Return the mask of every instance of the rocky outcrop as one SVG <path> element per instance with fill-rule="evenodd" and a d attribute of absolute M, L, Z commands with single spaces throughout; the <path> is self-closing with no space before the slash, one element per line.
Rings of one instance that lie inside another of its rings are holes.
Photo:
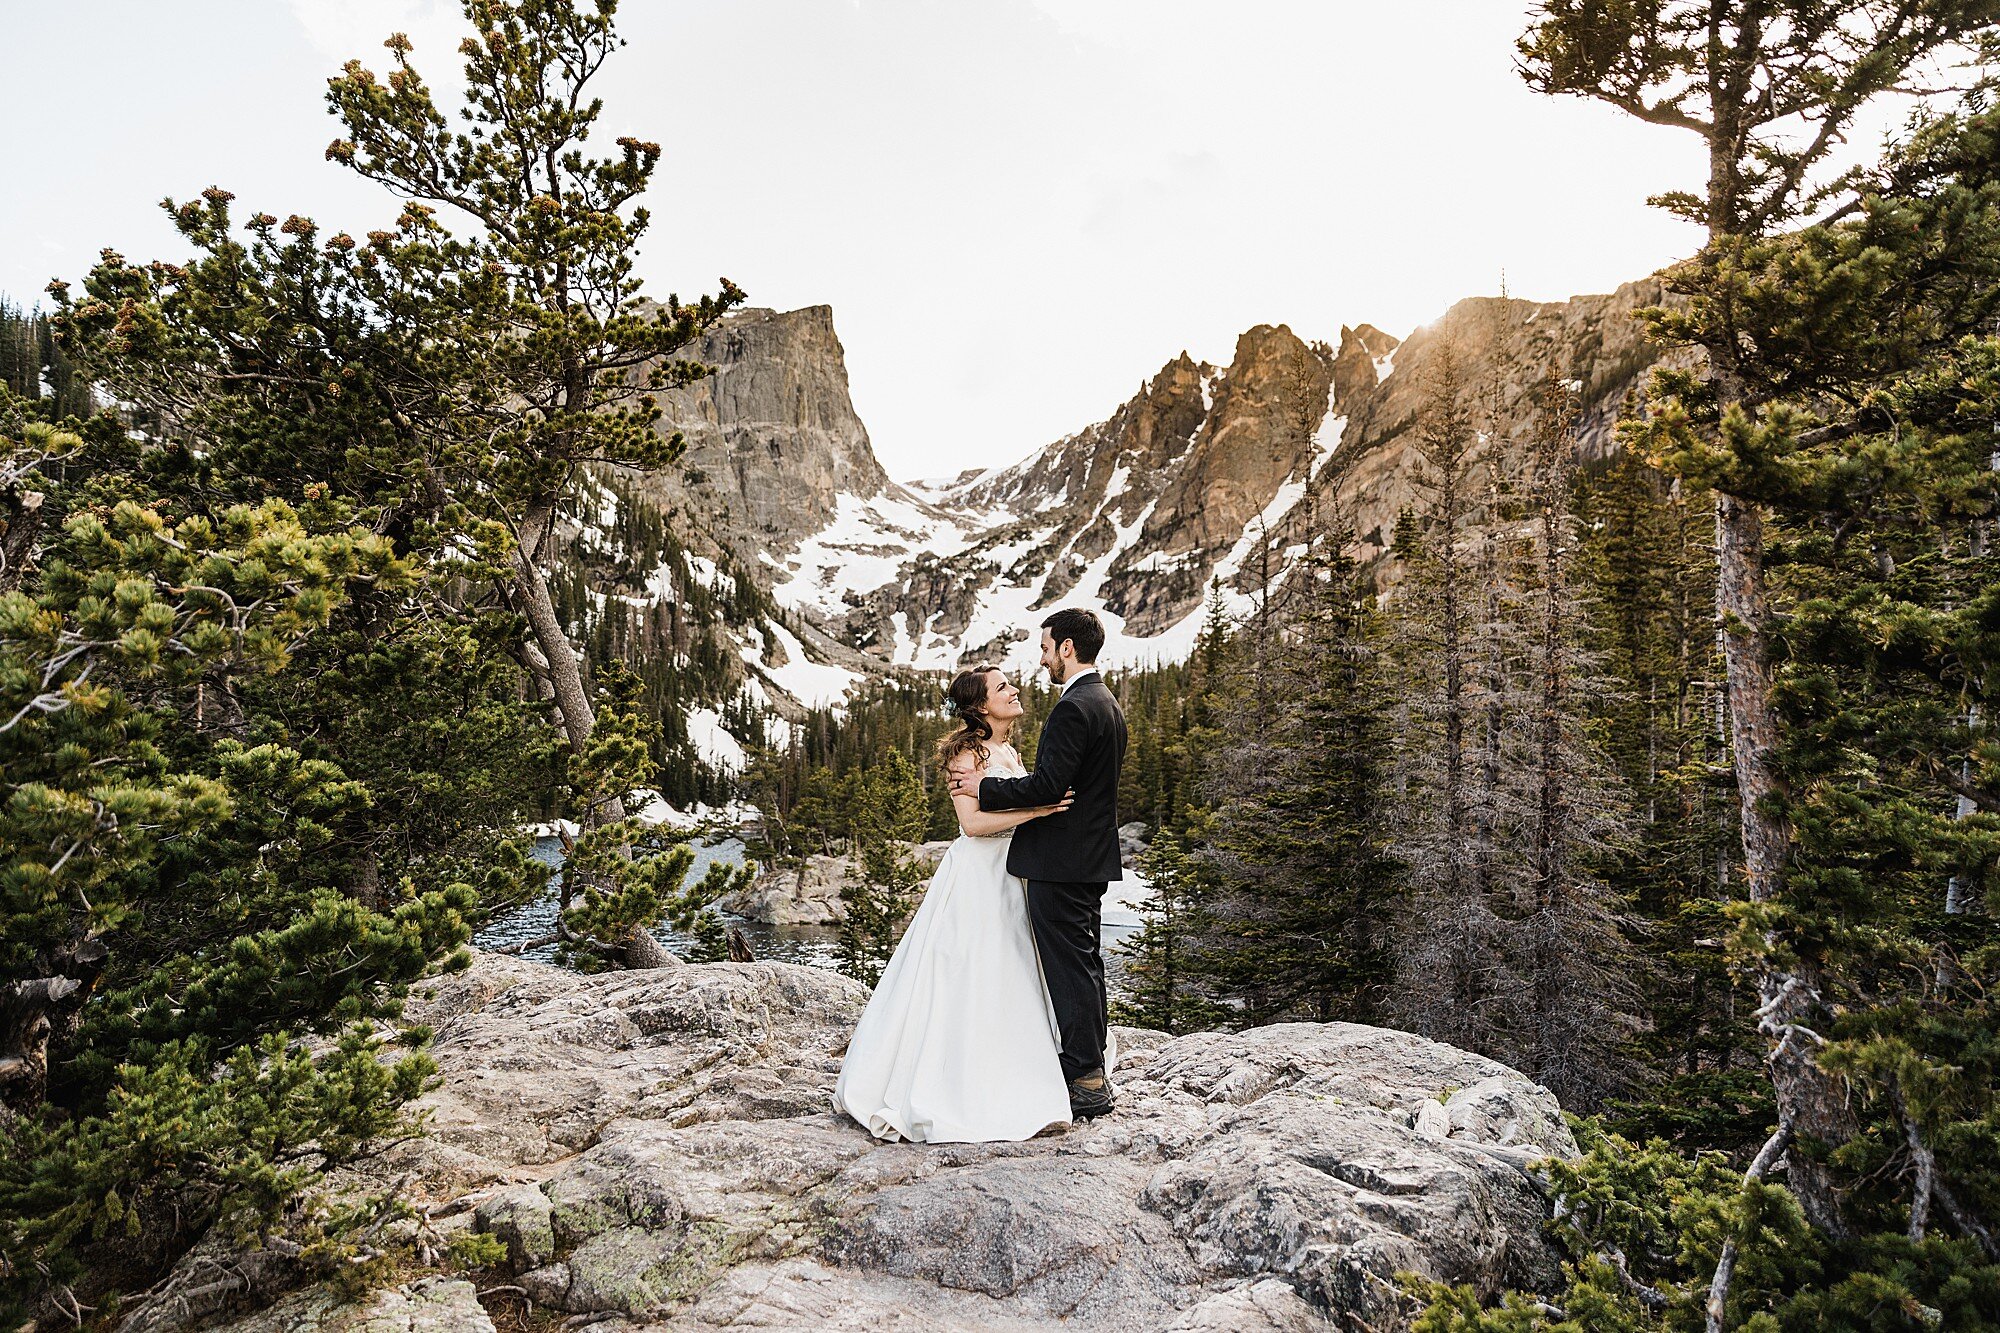
<path fill-rule="evenodd" d="M 950 659 L 967 666 L 983 660 L 1003 660 L 1031 632 L 1019 625 L 991 626 L 986 634 L 969 634 L 984 600 L 999 589 L 1031 589 L 1030 610 L 1053 606 L 1076 590 L 1097 561 L 1115 552 L 1149 514 L 1206 421 L 1222 371 L 1182 353 L 1167 364 L 1108 418 L 1051 444 L 1011 468 L 971 474 L 927 493 L 938 505 L 984 527 L 967 545 L 944 558 L 924 550 L 914 553 L 892 582 L 857 600 L 842 629 L 850 639 L 889 647 L 911 639 L 952 644 Z"/>
<path fill-rule="evenodd" d="M 1578 380 L 1581 387 L 1580 451 L 1585 458 L 1600 457 L 1614 447 L 1614 425 L 1653 367 L 1667 360 L 1667 350 L 1648 342 L 1635 312 L 1665 299 L 1658 279 L 1629 283 L 1610 294 L 1546 303 L 1496 298 L 1468 298 L 1394 348 L 1393 372 L 1339 408 L 1347 418 L 1335 474 L 1342 505 L 1362 544 L 1362 557 L 1378 556 L 1387 548 L 1399 511 L 1417 501 L 1415 431 L 1426 396 L 1437 389 L 1447 355 L 1455 364 L 1459 396 L 1480 428 L 1505 441 L 1525 442 L 1543 417 L 1542 389 L 1551 376 Z M 1297 542 L 1299 514 L 1281 540 Z"/>
<path fill-rule="evenodd" d="M 781 964 L 719 964 L 589 977 L 490 954 L 417 998 L 414 1016 L 434 1025 L 442 1085 L 426 1098 L 429 1130 L 370 1164 L 373 1175 L 411 1178 L 427 1215 L 496 1237 L 509 1257 L 477 1281 L 514 1312 L 523 1298 L 562 1323 L 696 1333 L 722 1329 L 843 1329 L 1316 1330 L 1405 1328 L 1410 1313 L 1396 1276 L 1407 1271 L 1495 1291 L 1556 1283 L 1559 1263 L 1540 1232 L 1547 1211 L 1532 1164 L 1576 1149 L 1551 1096 L 1504 1066 L 1406 1034 L 1350 1024 L 1302 1024 L 1178 1037 L 1120 1028 L 1115 1114 L 1020 1144 L 920 1145 L 879 1142 L 828 1107 L 840 1052 L 866 996 L 861 986 L 831 973 Z M 336 1316 L 322 1293 L 292 1296 L 242 1329 L 378 1327 L 480 1330 L 489 1328 L 460 1285 L 413 1283 Z"/>
<path fill-rule="evenodd" d="M 840 897 L 842 887 L 850 881 L 854 868 L 851 856 L 814 854 L 803 857 L 797 863 L 763 868 L 749 885 L 716 901 L 719 910 L 757 922 L 792 925 L 832 925 L 845 919 L 845 908 Z"/>
<path fill-rule="evenodd" d="M 1166 365 L 1108 419 L 1051 444 L 1020 464 L 930 493 L 940 506 L 984 519 L 992 526 L 946 560 L 919 553 L 896 581 L 857 601 L 844 629 L 856 642 L 902 643 L 893 626 L 922 626 L 954 645 L 956 663 L 1008 658 L 1022 639 L 1022 627 L 1010 624 L 974 627 L 982 602 L 1025 593 L 1027 611 L 1070 602 L 1103 605 L 1134 635 L 1156 635 L 1189 613 L 1218 568 L 1288 483 L 1302 482 L 1313 465 L 1317 435 L 1327 416 L 1334 363 L 1333 348 L 1305 343 L 1284 326 L 1257 326 L 1243 335 L 1226 370 L 1195 361 L 1184 352 Z"/>
<path fill-rule="evenodd" d="M 760 551 L 783 552 L 828 523 L 842 494 L 867 499 L 892 485 L 873 453 L 866 429 L 851 403 L 842 345 L 835 334 L 830 306 L 815 306 L 787 312 L 756 308 L 734 311 L 680 356 L 713 368 L 711 374 L 687 387 L 661 395 L 661 432 L 680 432 L 687 445 L 681 468 L 643 477 L 639 483 L 665 508 L 690 512 L 711 531 L 730 540 L 746 563 L 755 564 Z"/>
<path fill-rule="evenodd" d="M 1071 532 L 1098 512 L 1105 501 L 1137 496 L 1137 503 L 1119 504 L 1111 511 L 1129 521 L 1158 490 L 1160 473 L 1181 459 L 1209 412 L 1211 386 L 1220 374 L 1219 368 L 1195 361 L 1184 351 L 1165 366 L 1109 418 L 1046 447 L 1015 466 L 977 478 L 948 492 L 949 502 L 978 510 L 1015 512 L 1061 506 L 1078 519 Z"/>
<path fill-rule="evenodd" d="M 1339 345 L 1332 368 L 1332 374 L 1335 402 L 1344 405 L 1357 403 L 1379 383 L 1393 366 L 1393 357 L 1400 340 L 1366 323 L 1354 327 L 1343 326 Z"/>
<path fill-rule="evenodd" d="M 214 1333 L 493 1333 L 494 1326 L 470 1281 L 434 1277 L 371 1293 L 358 1301 L 344 1303 L 328 1290 L 316 1289 L 291 1294 L 268 1309 L 220 1327 Z"/>
<path fill-rule="evenodd" d="M 717 900 L 719 909 L 750 920 L 777 925 L 835 925 L 847 919 L 841 891 L 860 876 L 860 868 L 854 856 L 813 853 L 788 864 L 777 864 L 762 870 L 746 888 Z M 935 867 L 950 843 L 941 841 L 909 846 L 907 854 L 927 871 Z"/>
<path fill-rule="evenodd" d="M 1285 326 L 1259 326 L 1240 336 L 1232 363 L 1217 385 L 1210 410 L 1185 455 L 1173 469 L 1135 539 L 1113 562 L 1100 592 L 1106 606 L 1124 620 L 1127 633 L 1155 636 L 1193 611 L 1221 562 L 1258 523 L 1288 481 L 1309 481 L 1316 437 L 1329 412 L 1333 350 L 1323 345 L 1308 345 Z"/>
<path fill-rule="evenodd" d="M 1664 351 L 1646 342 L 1636 311 L 1663 298 L 1659 282 L 1651 278 L 1606 294 L 1547 304 L 1491 297 L 1465 300 L 1403 341 L 1367 323 L 1343 328 L 1338 349 L 1304 342 L 1284 326 L 1260 326 L 1244 333 L 1226 370 L 1177 357 L 1106 421 L 1055 442 L 1018 465 L 930 491 L 939 506 L 986 516 L 990 529 L 950 557 L 916 553 L 894 582 L 858 600 L 839 633 L 895 654 L 895 625 L 924 626 L 957 649 L 956 662 L 1007 654 L 1019 644 L 1018 627 L 983 623 L 981 608 L 1025 593 L 1029 611 L 1069 601 L 1104 607 L 1131 639 L 1157 636 L 1194 613 L 1211 581 L 1219 578 L 1246 600 L 1265 579 L 1280 586 L 1333 498 L 1356 530 L 1361 558 L 1380 562 L 1399 511 L 1419 500 L 1413 444 L 1416 419 L 1447 352 L 1456 361 L 1459 391 L 1480 427 L 1499 440 L 1525 440 L 1541 417 L 1540 387 L 1553 375 L 1580 380 L 1584 410 L 1579 444 L 1588 458 L 1610 449 L 1615 421 Z"/>

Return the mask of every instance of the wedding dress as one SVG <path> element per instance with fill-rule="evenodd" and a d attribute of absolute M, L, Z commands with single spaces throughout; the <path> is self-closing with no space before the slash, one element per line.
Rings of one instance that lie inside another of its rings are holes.
<path fill-rule="evenodd" d="M 883 973 L 851 1039 L 834 1092 L 835 1104 L 878 1137 L 930 1142 L 1020 1141 L 1070 1117 L 1067 1089 L 1059 1064 L 1059 1036 L 1028 920 L 1024 881 L 1005 871 L 1012 832 L 988 836 L 961 835 L 951 844 L 931 880 L 925 896 Z M 1012 777 L 1026 773 L 1010 748 L 994 746 L 984 773 Z"/>

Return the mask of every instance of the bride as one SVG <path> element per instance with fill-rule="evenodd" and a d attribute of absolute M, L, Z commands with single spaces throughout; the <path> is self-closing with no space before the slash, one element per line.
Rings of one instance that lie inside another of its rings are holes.
<path fill-rule="evenodd" d="M 1012 829 L 1070 804 L 997 813 L 980 811 L 974 796 L 955 796 L 962 835 L 951 844 L 858 1022 L 834 1091 L 836 1105 L 880 1138 L 936 1142 L 1021 1141 L 1070 1118 L 1068 1092 L 1059 1062 L 1059 1036 L 1028 920 L 1024 881 L 1005 872 Z M 962 726 L 939 743 L 938 757 L 946 772 L 1022 776 L 1026 771 L 1008 740 L 1023 711 L 1018 691 L 997 667 L 983 666 L 957 675 L 947 697 Z"/>

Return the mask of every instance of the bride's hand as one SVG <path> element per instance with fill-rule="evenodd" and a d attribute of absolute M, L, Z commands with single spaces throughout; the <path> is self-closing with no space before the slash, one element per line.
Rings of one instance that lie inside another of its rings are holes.
<path fill-rule="evenodd" d="M 1074 800 L 1074 789 L 1065 792 L 1063 798 L 1056 804 L 1036 808 L 1035 817 L 1042 817 L 1065 812 L 1071 808 Z"/>

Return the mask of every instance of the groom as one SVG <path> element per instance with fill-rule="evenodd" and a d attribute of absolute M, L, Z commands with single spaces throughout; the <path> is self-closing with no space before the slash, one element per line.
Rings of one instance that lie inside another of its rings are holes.
<path fill-rule="evenodd" d="M 1108 1004 L 1100 942 L 1102 899 L 1110 881 L 1122 879 L 1115 805 L 1127 737 L 1122 711 L 1094 664 L 1106 638 L 1098 617 L 1088 610 L 1062 609 L 1042 621 L 1041 664 L 1062 693 L 1041 731 L 1034 773 L 1022 778 L 985 778 L 975 790 L 968 776 L 954 778 L 954 794 L 976 795 L 982 810 L 1002 811 L 1057 803 L 1067 790 L 1075 793 L 1070 810 L 1021 825 L 1014 833 L 1006 870 L 1026 880 L 1030 920 L 1061 1036 L 1060 1058 L 1074 1118 L 1092 1118 L 1113 1110 L 1113 1091 L 1104 1068 Z"/>

